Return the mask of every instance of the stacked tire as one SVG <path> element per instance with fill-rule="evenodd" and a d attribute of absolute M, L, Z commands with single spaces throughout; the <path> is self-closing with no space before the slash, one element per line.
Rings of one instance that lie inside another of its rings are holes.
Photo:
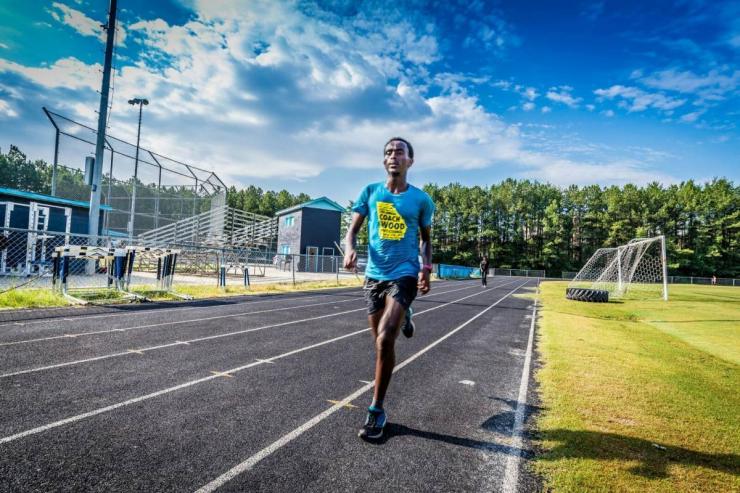
<path fill-rule="evenodd" d="M 608 291 L 604 290 L 577 288 L 566 288 L 566 298 L 570 300 L 591 302 L 600 303 L 604 303 L 608 302 Z"/>

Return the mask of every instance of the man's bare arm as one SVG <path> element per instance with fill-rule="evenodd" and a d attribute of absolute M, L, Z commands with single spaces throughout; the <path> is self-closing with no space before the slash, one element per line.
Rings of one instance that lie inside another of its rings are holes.
<path fill-rule="evenodd" d="M 351 223 L 349 227 L 345 238 L 344 267 L 347 270 L 356 268 L 356 263 L 357 257 L 355 249 L 357 236 L 366 217 L 357 212 L 354 212 L 352 218 Z"/>
<path fill-rule="evenodd" d="M 420 228 L 420 249 L 423 265 L 431 265 L 432 261 L 431 227 L 430 226 Z M 431 272 L 423 267 L 419 274 L 418 287 L 422 294 L 426 294 L 430 289 L 430 278 Z"/>

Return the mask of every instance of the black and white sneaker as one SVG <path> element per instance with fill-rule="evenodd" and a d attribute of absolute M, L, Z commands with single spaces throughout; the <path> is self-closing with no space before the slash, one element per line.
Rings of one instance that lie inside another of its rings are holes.
<path fill-rule="evenodd" d="M 360 430 L 358 434 L 359 437 L 365 440 L 376 440 L 382 437 L 383 432 L 386 422 L 386 415 L 384 410 L 371 407 L 368 408 L 368 413 L 365 424 Z"/>
<path fill-rule="evenodd" d="M 415 327 L 413 320 L 412 322 L 413 311 L 411 307 L 409 307 L 406 312 L 405 319 L 402 328 L 402 332 L 405 337 L 410 338 L 414 335 Z"/>

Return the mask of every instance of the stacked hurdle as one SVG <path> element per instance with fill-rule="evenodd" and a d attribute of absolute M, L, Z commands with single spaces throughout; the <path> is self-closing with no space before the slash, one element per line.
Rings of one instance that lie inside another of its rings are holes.
<path fill-rule="evenodd" d="M 130 246 L 123 248 L 115 248 L 91 246 L 67 246 L 56 248 L 52 256 L 53 262 L 53 271 L 52 284 L 54 290 L 59 290 L 64 297 L 75 303 L 86 304 L 87 302 L 68 294 L 68 277 L 70 273 L 70 259 L 84 259 L 105 262 L 107 275 L 107 288 L 122 293 L 124 297 L 133 301 L 149 301 L 146 297 L 129 292 L 134 265 L 137 255 L 141 258 L 157 259 L 156 288 L 182 298 L 189 298 L 173 292 L 172 287 L 176 263 L 179 250 L 151 247 L 144 247 Z"/>
<path fill-rule="evenodd" d="M 178 294 L 172 290 L 174 275 L 178 256 L 181 250 L 156 247 L 129 246 L 125 248 L 127 253 L 126 272 L 126 290 L 130 285 L 131 276 L 133 269 L 135 257 L 152 259 L 156 258 L 157 262 L 156 278 L 157 280 L 156 289 L 170 294 L 183 299 L 192 299 L 190 296 Z"/>

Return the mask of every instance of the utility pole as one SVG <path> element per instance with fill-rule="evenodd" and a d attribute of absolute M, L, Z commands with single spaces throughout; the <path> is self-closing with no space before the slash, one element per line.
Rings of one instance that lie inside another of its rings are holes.
<path fill-rule="evenodd" d="M 111 74 L 112 58 L 116 27 L 117 0 L 110 0 L 108 22 L 106 28 L 107 34 L 99 113 L 95 157 L 95 161 L 91 191 L 89 215 L 89 244 L 96 245 L 99 225 L 102 174 L 105 142 L 109 93 Z M 94 269 L 94 262 L 88 262 L 88 271 Z"/>
<path fill-rule="evenodd" d="M 134 105 L 139 105 L 139 113 L 135 159 L 135 164 L 133 182 L 131 206 L 129 225 L 128 232 L 129 230 L 129 240 L 132 240 L 134 235 L 135 213 L 136 197 L 138 173 L 139 152 L 140 146 L 140 136 L 142 117 L 142 110 L 144 105 L 148 105 L 149 101 L 145 98 L 135 98 L 128 101 L 129 104 Z"/>

